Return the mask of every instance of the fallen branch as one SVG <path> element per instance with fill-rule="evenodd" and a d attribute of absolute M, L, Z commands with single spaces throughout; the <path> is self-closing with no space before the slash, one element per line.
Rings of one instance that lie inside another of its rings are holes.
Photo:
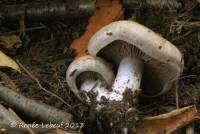
<path fill-rule="evenodd" d="M 8 125 L 15 124 L 24 123 L 12 109 L 9 109 L 9 110 L 4 107 L 4 106 L 0 104 L 0 123 L 3 124 Z M 29 133 L 31 134 L 35 134 L 31 128 L 26 128 Z M 1 132 L 2 128 L 1 130 L 0 128 L 0 134 Z"/>
<path fill-rule="evenodd" d="M 157 9 L 179 9 L 183 7 L 182 3 L 177 0 L 122 0 L 122 2 L 126 8 L 131 9 L 135 7 L 149 7 Z"/>
<path fill-rule="evenodd" d="M 161 133 L 170 134 L 174 132 L 178 129 L 183 127 L 191 123 L 196 120 L 200 119 L 200 117 L 197 110 L 195 106 L 189 106 L 187 107 L 175 110 L 171 112 L 157 116 L 153 117 L 148 117 L 138 122 L 137 129 L 137 134 L 156 134 Z"/>
<path fill-rule="evenodd" d="M 15 119 L 19 122 L 23 124 L 25 124 L 25 123 L 14 111 L 10 108 L 9 107 L 9 111 Z M 28 127 L 24 129 L 28 129 L 26 130 L 31 134 L 35 134 L 35 132 L 31 129 L 33 128 Z M 13 122 L 10 123 L 13 124 Z"/>
<path fill-rule="evenodd" d="M 58 123 L 62 122 L 69 123 L 73 121 L 72 116 L 72 115 L 64 111 L 62 111 L 58 109 L 37 101 L 29 99 L 18 93 L 17 93 L 10 89 L 1 85 L 0 86 L 0 99 L 4 101 L 11 107 L 16 110 L 20 111 L 31 118 L 40 120 L 46 123 L 52 122 L 53 123 Z"/>
<path fill-rule="evenodd" d="M 12 132 L 16 134 L 24 134 L 22 133 L 31 134 L 49 134 L 81 134 L 83 133 L 69 130 L 66 129 L 66 130 L 59 128 L 42 128 L 42 126 L 40 125 L 38 125 L 38 128 L 32 128 L 28 127 L 24 128 L 19 128 L 17 125 L 18 124 L 22 124 L 27 125 L 11 108 L 6 108 L 2 105 L 0 103 L 0 134 L 1 132 L 6 133 L 10 133 Z M 16 124 L 16 127 L 13 126 L 15 126 Z"/>
<path fill-rule="evenodd" d="M 79 17 L 88 16 L 92 14 L 94 9 L 94 1 L 92 0 L 77 0 L 75 1 L 71 0 L 67 0 L 63 2 L 44 2 L 30 3 L 20 4 L 10 5 L 6 5 L 2 6 L 0 11 L 1 15 L 1 22 L 0 23 L 9 22 L 18 22 L 20 18 L 20 17 L 24 17 L 25 21 L 33 22 L 42 21 L 59 20 L 67 18 L 74 18 Z"/>
<path fill-rule="evenodd" d="M 2 105 L 0 103 L 0 122 L 4 124 L 17 123 L 18 123 L 18 122 L 14 116 Z"/>

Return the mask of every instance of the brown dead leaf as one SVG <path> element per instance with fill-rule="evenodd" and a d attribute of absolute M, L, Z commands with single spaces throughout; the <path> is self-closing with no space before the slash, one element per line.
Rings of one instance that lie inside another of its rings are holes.
<path fill-rule="evenodd" d="M 9 49 L 18 48 L 22 45 L 22 42 L 20 38 L 19 37 L 19 36 L 14 35 L 10 35 L 8 36 L 0 36 L 0 46 L 3 46 L 1 47 L 11 50 Z"/>
<path fill-rule="evenodd" d="M 73 49 L 76 51 L 77 57 L 79 57 L 83 55 L 87 54 L 87 45 L 90 39 L 93 35 L 94 34 L 100 29 L 104 26 L 112 22 L 121 19 L 123 15 L 123 10 L 122 6 L 119 2 L 119 0 L 97 0 L 96 3 L 96 7 L 97 7 L 93 16 L 89 19 L 89 23 L 84 34 L 78 39 L 74 40 L 72 44 L 71 45 L 71 49 Z"/>
<path fill-rule="evenodd" d="M 157 134 L 161 133 L 170 134 L 174 132 L 178 129 L 183 127 L 189 124 L 195 120 L 200 119 L 200 117 L 195 106 L 189 106 L 180 109 L 174 110 L 171 112 L 153 117 L 148 117 L 138 122 L 137 129 L 137 134 Z"/>

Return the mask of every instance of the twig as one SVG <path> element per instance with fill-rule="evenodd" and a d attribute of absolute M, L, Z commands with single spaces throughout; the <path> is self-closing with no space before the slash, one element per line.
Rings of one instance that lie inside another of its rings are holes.
<path fill-rule="evenodd" d="M 18 87 L 17 87 L 13 81 L 12 81 L 8 75 L 1 71 L 0 72 L 0 76 L 1 78 L 4 82 L 6 86 L 16 91 L 19 91 Z"/>
<path fill-rule="evenodd" d="M 180 9 L 182 6 L 182 4 L 176 0 L 122 0 L 122 3 L 126 6 L 124 7 L 130 8 L 134 8 L 136 5 L 142 7 L 152 7 L 158 9 Z"/>
<path fill-rule="evenodd" d="M 33 44 L 38 44 L 36 45 L 44 44 L 55 41 L 57 39 L 50 39 L 46 40 L 37 42 L 33 42 Z"/>
<path fill-rule="evenodd" d="M 177 80 L 182 80 L 188 78 L 195 78 L 200 79 L 200 76 L 196 75 L 185 75 L 187 76 L 182 76 Z"/>
<path fill-rule="evenodd" d="M 28 31 L 39 30 L 47 28 L 46 26 L 36 26 L 38 27 L 33 27 L 25 29 L 26 33 Z M 15 30 L 13 31 L 1 33 L 0 34 L 1 35 L 7 35 L 15 33 L 20 33 L 22 31 L 18 30 Z"/>
<path fill-rule="evenodd" d="M 13 118 L 13 116 L 4 106 L 0 104 L 0 122 L 4 124 L 17 123 L 18 122 L 14 116 Z"/>
<path fill-rule="evenodd" d="M 25 123 L 14 111 L 10 108 L 8 109 L 11 114 L 21 123 L 25 124 Z M 30 134 L 37 134 L 29 127 L 26 128 Z"/>
<path fill-rule="evenodd" d="M 26 35 L 25 30 L 26 29 L 25 24 L 25 14 L 22 14 L 20 17 L 19 24 L 20 28 L 19 31 L 20 31 L 19 35 L 22 37 L 24 37 Z"/>
<path fill-rule="evenodd" d="M 175 89 L 175 93 L 176 105 L 177 110 L 179 107 L 179 96 L 178 91 L 178 87 L 177 83 Z"/>
<path fill-rule="evenodd" d="M 30 73 L 18 60 L 17 62 L 18 64 L 30 77 L 38 84 L 39 88 L 46 92 L 52 96 L 56 98 L 66 105 L 71 109 L 72 109 L 72 106 L 68 104 L 68 103 L 58 96 L 52 92 L 48 90 L 43 87 L 38 79 L 32 74 L 31 75 L 31 71 Z"/>
<path fill-rule="evenodd" d="M 193 31 L 189 31 L 183 34 L 184 35 L 178 36 L 178 37 L 173 39 L 172 41 L 175 41 L 185 37 L 191 34 L 192 32 Z"/>
<path fill-rule="evenodd" d="M 56 79 L 57 77 L 58 82 L 63 89 L 66 89 L 58 76 L 58 73 L 57 73 L 55 68 L 53 68 L 53 69 L 55 73 Z M 68 97 L 67 95 L 68 99 L 72 100 L 72 99 L 69 95 Z"/>

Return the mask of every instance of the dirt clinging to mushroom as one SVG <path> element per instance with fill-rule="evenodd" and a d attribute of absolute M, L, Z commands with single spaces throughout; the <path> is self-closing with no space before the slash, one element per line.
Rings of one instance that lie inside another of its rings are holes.
<path fill-rule="evenodd" d="M 104 100 L 99 104 L 104 106 L 99 113 L 98 118 L 102 120 L 106 120 L 110 123 L 108 124 L 103 124 L 102 123 L 103 127 L 109 126 L 109 128 L 111 128 L 113 132 L 120 133 L 122 133 L 127 130 L 126 129 L 130 131 L 135 132 L 135 127 L 136 123 L 139 118 L 138 115 L 138 111 L 136 108 L 138 103 L 137 102 L 138 100 L 136 95 L 133 95 L 132 91 L 129 89 L 127 89 L 123 94 L 123 100 L 121 101 L 115 101 L 117 100 L 110 101 L 106 99 L 102 99 Z"/>

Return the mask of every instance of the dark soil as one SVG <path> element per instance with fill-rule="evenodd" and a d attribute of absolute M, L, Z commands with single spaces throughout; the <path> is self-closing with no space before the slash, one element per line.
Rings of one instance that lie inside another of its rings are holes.
<path fill-rule="evenodd" d="M 84 31 L 87 24 L 88 18 L 82 18 L 84 17 L 74 19 L 50 22 L 45 22 L 25 23 L 27 29 L 33 28 L 31 30 L 27 30 L 25 36 L 21 36 L 23 43 L 21 48 L 3 51 L 18 61 L 40 81 L 41 85 L 63 99 L 70 105 L 70 107 L 39 88 L 38 84 L 24 71 L 20 74 L 5 70 L 6 73 L 10 78 L 19 88 L 22 94 L 30 98 L 41 101 L 45 103 L 67 111 L 73 114 L 76 118 L 77 122 L 82 122 L 86 123 L 85 132 L 90 127 L 94 127 L 94 130 L 100 129 L 101 130 L 106 128 L 102 128 L 99 124 L 99 120 L 95 120 L 95 114 L 91 114 L 92 109 L 90 109 L 79 101 L 73 94 L 68 87 L 65 78 L 65 73 L 69 64 L 74 58 L 74 54 L 72 50 L 68 50 L 64 55 L 64 50 L 68 48 L 73 40 L 81 36 Z M 178 10 L 163 10 L 147 8 L 137 8 L 132 11 L 126 11 L 125 19 L 136 15 L 139 22 L 159 33 L 179 48 L 184 55 L 185 67 L 184 71 L 177 85 L 177 89 L 173 89 L 168 93 L 161 97 L 153 99 L 140 98 L 139 111 L 140 117 L 160 114 L 168 112 L 176 108 L 195 104 L 199 110 L 200 108 L 200 5 L 195 1 L 182 0 L 184 7 Z M 13 34 L 20 35 L 18 23 L 14 23 L 10 24 L 3 24 L 0 29 L 0 35 Z M 195 122 L 195 132 L 200 132 L 199 122 Z M 10 0 L 5 2 L 1 2 L 1 5 L 9 3 L 10 4 L 17 3 L 13 0 Z M 18 3 L 25 3 L 22 0 Z M 184 131 L 184 127 L 180 132 L 180 133 Z M 30 121 L 27 117 L 26 121 Z M 32 2 L 34 0 L 28 0 Z"/>

